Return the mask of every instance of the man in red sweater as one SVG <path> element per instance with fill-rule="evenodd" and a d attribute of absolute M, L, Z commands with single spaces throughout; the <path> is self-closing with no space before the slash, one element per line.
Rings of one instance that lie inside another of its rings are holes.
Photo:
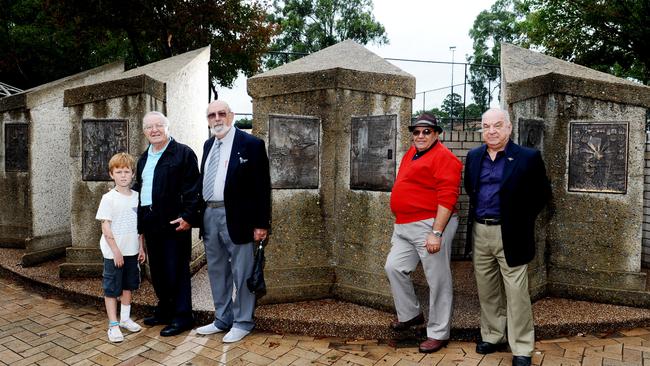
<path fill-rule="evenodd" d="M 414 290 L 410 276 L 420 260 L 430 289 L 427 328 L 427 340 L 421 343 L 419 347 L 420 352 L 428 353 L 437 351 L 448 343 L 451 322 L 453 291 L 450 264 L 452 241 L 458 225 L 455 205 L 458 200 L 462 165 L 458 158 L 437 139 L 442 130 L 434 116 L 425 113 L 419 116 L 414 124 L 408 127 L 413 135 L 413 145 L 402 159 L 396 181 L 393 187 L 390 204 L 396 219 L 392 239 L 392 246 L 385 265 L 385 269 L 390 283 L 398 318 L 390 326 L 397 331 L 402 331 L 416 325 L 423 324 L 425 320 Z"/>

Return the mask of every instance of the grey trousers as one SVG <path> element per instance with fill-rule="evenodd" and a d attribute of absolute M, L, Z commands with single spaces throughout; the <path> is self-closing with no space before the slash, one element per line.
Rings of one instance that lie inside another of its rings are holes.
<path fill-rule="evenodd" d="M 252 330 L 254 326 L 253 315 L 255 307 L 255 296 L 247 289 L 246 280 L 252 275 L 254 259 L 254 246 L 252 242 L 244 244 L 233 244 L 227 229 L 225 207 L 218 208 L 206 208 L 203 219 L 204 229 L 203 239 L 204 243 L 211 289 L 215 310 L 215 318 L 214 325 L 222 330 L 226 330 L 232 327 L 245 330 Z M 233 285 L 237 293 L 233 296 Z"/>
<path fill-rule="evenodd" d="M 513 356 L 531 356 L 534 348 L 535 337 L 532 311 L 528 285 L 527 265 L 512 267 L 508 266 L 504 254 L 501 233 L 501 227 L 497 225 L 489 226 L 474 222 L 473 228 L 474 248 L 473 260 L 480 304 L 480 323 L 482 340 L 494 344 L 506 342 L 506 334 Z"/>
<path fill-rule="evenodd" d="M 425 245 L 426 237 L 432 230 L 434 218 L 406 224 L 395 224 L 392 239 L 392 246 L 384 267 L 389 280 L 399 322 L 412 319 L 422 312 L 416 296 L 410 275 L 416 268 L 417 264 L 421 261 L 429 288 L 429 307 L 427 327 L 427 337 L 442 340 L 449 339 L 453 306 L 453 289 L 450 263 L 452 242 L 458 225 L 458 215 L 452 215 L 443 233 L 441 248 L 439 252 L 432 254 L 428 253 Z"/>

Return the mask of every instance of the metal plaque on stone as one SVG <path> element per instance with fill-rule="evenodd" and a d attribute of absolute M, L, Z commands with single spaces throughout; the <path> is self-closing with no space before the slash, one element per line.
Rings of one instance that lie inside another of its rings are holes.
<path fill-rule="evenodd" d="M 543 145 L 544 129 L 545 129 L 543 120 L 527 119 L 523 118 L 519 118 L 518 122 L 519 126 L 519 144 L 523 146 L 530 147 L 542 151 Z"/>
<path fill-rule="evenodd" d="M 578 192 L 619 193 L 625 194 L 627 189 L 628 129 L 630 125 L 626 122 L 599 122 L 595 123 L 571 122 L 570 127 L 569 165 L 568 174 L 568 190 Z"/>
<path fill-rule="evenodd" d="M 29 128 L 27 124 L 17 123 L 5 124 L 5 171 L 10 172 L 28 172 L 28 157 L 29 135 Z"/>
<path fill-rule="evenodd" d="M 126 120 L 104 119 L 84 119 L 82 122 L 82 179 L 85 181 L 107 181 L 111 180 L 108 170 L 108 164 L 111 157 L 118 152 L 128 152 L 128 126 Z"/>
<path fill-rule="evenodd" d="M 352 117 L 351 124 L 350 189 L 385 191 L 391 191 L 395 179 L 396 159 L 395 161 L 396 129 L 397 115 L 381 115 L 379 116 Z"/>
<path fill-rule="evenodd" d="M 269 115 L 269 148 L 270 168 L 272 188 L 293 189 L 305 189 L 318 188 L 319 182 L 319 151 L 320 119 L 315 117 L 303 116 Z"/>

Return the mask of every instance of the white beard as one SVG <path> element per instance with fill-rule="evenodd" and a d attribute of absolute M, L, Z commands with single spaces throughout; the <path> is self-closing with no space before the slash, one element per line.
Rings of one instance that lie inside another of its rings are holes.
<path fill-rule="evenodd" d="M 216 136 L 219 135 L 224 135 L 229 131 L 230 127 L 224 124 L 222 125 L 216 125 L 210 128 L 211 133 Z"/>

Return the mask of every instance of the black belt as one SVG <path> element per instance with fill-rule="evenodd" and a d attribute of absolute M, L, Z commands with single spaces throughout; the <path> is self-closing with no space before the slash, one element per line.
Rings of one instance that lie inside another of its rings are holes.
<path fill-rule="evenodd" d="M 224 201 L 206 201 L 206 206 L 209 208 L 217 208 L 224 207 Z"/>
<path fill-rule="evenodd" d="M 148 205 L 146 206 L 140 206 L 141 210 L 149 211 L 153 211 L 152 206 L 153 205 Z"/>
<path fill-rule="evenodd" d="M 488 225 L 488 226 L 495 225 L 501 225 L 501 221 L 500 218 L 475 218 L 475 221 L 481 224 Z"/>

